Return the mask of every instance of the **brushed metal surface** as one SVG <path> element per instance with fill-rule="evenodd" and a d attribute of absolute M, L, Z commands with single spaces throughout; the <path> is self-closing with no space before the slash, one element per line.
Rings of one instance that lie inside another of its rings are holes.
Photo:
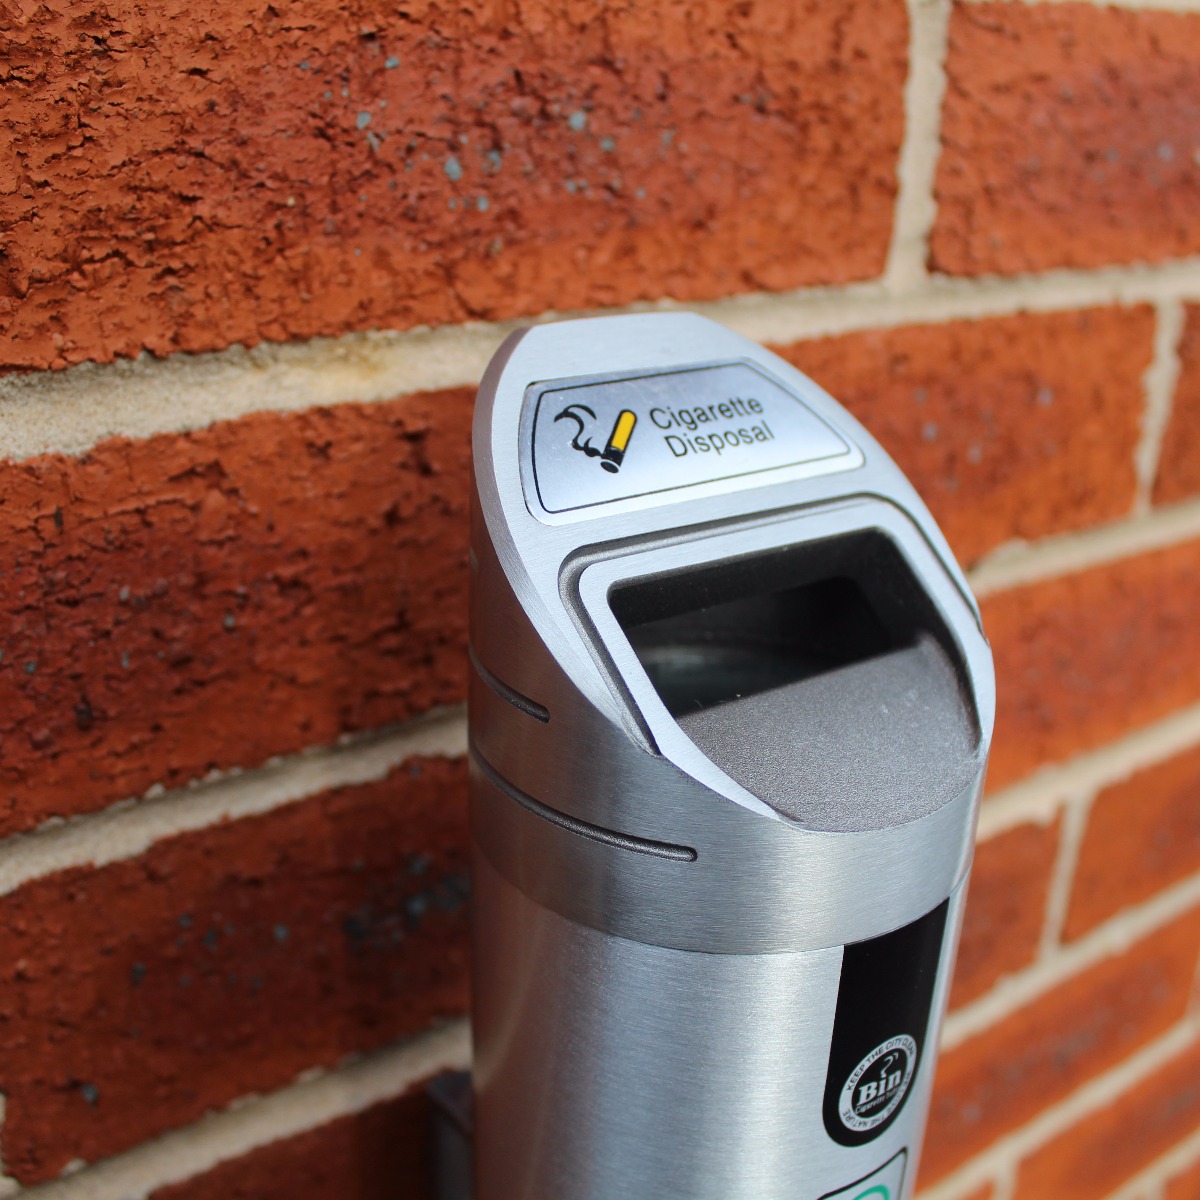
<path fill-rule="evenodd" d="M 517 804 L 477 768 L 478 746 L 471 761 L 471 819 L 477 840 L 493 866 L 533 898 L 580 923 L 642 941 L 674 948 L 733 954 L 783 952 L 835 946 L 872 937 L 906 924 L 941 902 L 964 876 L 970 863 L 975 787 L 923 820 L 897 830 L 881 830 L 860 834 L 808 834 L 792 825 L 747 818 L 743 810 L 719 803 L 676 771 L 672 779 L 663 774 L 664 759 L 653 760 L 660 769 L 626 777 L 660 812 L 669 789 L 680 819 L 667 826 L 593 822 L 621 834 L 695 849 L 697 860 L 667 859 L 622 850 L 575 834 Z M 683 820 L 690 800 L 698 811 L 690 831 Z"/>
<path fill-rule="evenodd" d="M 540 666 L 566 676 L 588 705 L 618 727 L 629 720 L 629 709 L 598 667 L 574 615 L 559 593 L 565 563 L 587 547 L 630 545 L 674 531 L 681 535 L 734 521 L 846 502 L 847 496 L 875 496 L 906 513 L 934 554 L 939 568 L 978 619 L 974 601 L 946 542 L 916 492 L 866 430 L 818 386 L 776 356 L 716 324 L 688 313 L 601 318 L 541 326 L 510 336 L 489 365 L 479 388 L 473 431 L 476 501 L 472 548 L 491 559 L 485 612 L 475 604 L 472 640 L 481 662 L 513 689 L 547 706 Z M 804 466 L 703 483 L 661 495 L 636 497 L 554 515 L 529 504 L 522 476 L 529 480 L 528 495 L 537 495 L 532 476 L 532 409 L 523 405 L 527 388 L 538 380 L 616 375 L 711 364 L 717 360 L 747 361 L 777 378 L 818 416 L 863 452 L 863 465 L 851 471 L 806 478 Z M 989 738 L 994 710 L 994 680 L 989 671 L 978 673 L 971 682 L 985 740 Z M 515 601 L 509 605 L 500 594 L 507 589 Z"/>
<path fill-rule="evenodd" d="M 685 314 L 656 314 L 543 325 L 508 339 L 484 375 L 474 421 L 470 709 L 472 830 L 476 849 L 473 937 L 477 1200 L 818 1200 L 874 1173 L 906 1149 L 905 1196 L 912 1189 L 935 1055 L 925 1054 L 899 1120 L 867 1146 L 840 1147 L 824 1131 L 822 1098 L 843 946 L 903 927 L 953 895 L 931 1022 L 944 1006 L 996 704 L 992 662 L 966 582 L 925 506 L 876 441 L 826 393 L 779 358 L 710 322 Z M 792 807 L 755 792 L 753 773 L 738 769 L 742 783 L 701 751 L 656 691 L 609 601 L 614 588 L 675 571 L 862 533 L 886 539 L 926 595 L 929 629 L 954 669 L 938 675 L 968 734 L 943 751 L 956 760 L 928 776 L 929 793 L 892 791 L 885 764 L 869 764 L 853 778 L 871 794 L 856 805 L 854 790 Z M 599 456 L 570 448 L 550 412 L 554 454 L 569 455 L 561 494 L 539 493 L 535 446 L 540 392 L 583 383 L 711 369 L 752 371 L 774 381 L 851 454 L 813 460 L 799 428 L 794 451 L 762 471 L 639 478 L 635 460 L 649 411 L 638 410 L 632 434 L 623 399 L 595 403 Z M 570 471 L 595 472 L 575 488 Z"/>
<path fill-rule="evenodd" d="M 908 1154 L 901 1150 L 893 1159 L 866 1178 L 860 1179 L 849 1186 L 834 1193 L 827 1194 L 822 1200 L 892 1200 L 902 1194 L 902 1189 L 907 1178 Z"/>
<path fill-rule="evenodd" d="M 783 817 L 708 761 L 665 709 L 607 604 L 607 590 L 620 580 L 690 562 L 873 527 L 893 535 L 945 615 L 976 678 L 985 690 L 990 678 L 990 657 L 971 610 L 911 522 L 892 505 L 863 499 L 657 541 L 645 538 L 569 557 L 564 596 L 552 597 L 579 622 L 572 627 L 588 657 L 573 674 L 559 666 L 566 646 L 541 640 L 501 568 L 490 539 L 477 537 L 472 629 L 475 651 L 498 676 L 547 709 L 548 722 L 527 718 L 472 674 L 469 697 L 472 750 L 510 785 L 559 813 L 630 836 L 692 847 L 698 854 L 686 871 L 666 873 L 637 855 L 609 853 L 540 821 L 482 781 L 473 791 L 475 820 L 490 831 L 482 842 L 499 870 L 572 918 L 620 934 L 678 948 L 741 952 L 809 949 L 861 940 L 900 926 L 938 904 L 962 878 L 970 859 L 986 743 L 982 729 L 969 785 L 917 821 L 852 833 L 812 830 Z M 615 720 L 590 703 L 581 687 L 599 680 L 622 703 Z M 578 604 L 568 598 L 577 585 Z"/>
<path fill-rule="evenodd" d="M 686 952 L 641 944 L 581 926 L 532 901 L 476 856 L 473 949 L 476 1122 L 474 1200 L 816 1200 L 878 1170 L 904 1148 L 913 1156 L 925 1120 L 935 1054 L 925 1056 L 900 1119 L 874 1142 L 854 1149 L 829 1140 L 822 1123 L 822 1095 L 842 957 L 841 947 L 795 954 L 729 955 Z M 941 1016 L 962 894 L 954 897 L 934 1008 L 925 1038 L 932 1047 Z M 908 1171 L 901 1200 L 911 1195 L 914 1169 Z"/>

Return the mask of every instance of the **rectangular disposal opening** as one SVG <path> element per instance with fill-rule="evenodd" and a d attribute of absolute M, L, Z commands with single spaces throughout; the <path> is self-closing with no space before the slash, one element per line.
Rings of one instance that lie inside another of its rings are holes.
<path fill-rule="evenodd" d="M 619 585 L 609 593 L 610 606 L 644 672 L 670 714 L 696 746 L 735 780 L 782 812 L 818 829 L 869 828 L 929 812 L 973 777 L 979 729 L 961 653 L 932 599 L 893 540 L 877 530 L 862 531 L 642 577 Z"/>
<path fill-rule="evenodd" d="M 676 717 L 804 679 L 875 656 L 894 647 L 893 638 L 872 609 L 860 586 L 851 578 L 837 577 L 807 582 L 724 601 L 711 601 L 711 589 L 694 578 L 689 586 L 689 602 L 700 606 L 671 615 L 639 620 L 640 606 L 648 598 L 628 588 L 614 600 L 614 609 L 644 669 L 669 711 Z"/>
<path fill-rule="evenodd" d="M 914 642 L 919 634 L 940 632 L 934 610 L 892 542 L 880 533 L 863 532 L 634 581 L 612 591 L 611 607 L 638 658 L 669 711 L 676 717 L 810 678 L 879 656 Z"/>

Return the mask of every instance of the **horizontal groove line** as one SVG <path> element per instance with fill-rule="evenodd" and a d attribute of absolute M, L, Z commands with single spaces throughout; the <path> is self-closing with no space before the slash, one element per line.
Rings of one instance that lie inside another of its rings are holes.
<path fill-rule="evenodd" d="M 194 784 L 147 799 L 120 802 L 104 809 L 0 841 L 0 896 L 54 872 L 84 866 L 98 867 L 139 856 L 159 841 L 182 834 L 199 832 L 223 822 L 261 815 L 331 789 L 377 782 L 406 760 L 416 757 L 460 758 L 466 754 L 466 712 L 460 707 L 432 712 L 396 728 L 353 739 L 341 745 L 310 750 L 269 765 Z"/>
<path fill-rule="evenodd" d="M 186 786 L 156 798 L 117 802 L 103 810 L 0 842 L 0 895 L 42 875 L 65 868 L 135 856 L 160 838 L 194 830 L 238 812 L 259 812 L 340 783 L 363 779 L 361 763 L 388 755 L 395 739 L 417 738 L 407 752 L 420 753 L 420 737 L 443 738 L 444 716 L 418 720 L 387 735 L 374 735 L 340 746 L 301 754 L 272 765 Z M 1022 549 L 1003 551 L 971 572 L 972 587 L 982 595 L 1076 572 L 1127 556 L 1159 549 L 1200 535 L 1200 501 L 1192 501 L 1091 531 L 1055 537 Z M 1047 793 L 1060 797 L 1071 791 L 1103 785 L 1194 743 L 1197 715 L 1188 710 L 1061 765 L 1051 767 L 985 801 L 982 828 L 987 837 L 1018 821 L 1000 815 L 1001 808 L 1014 814 L 1048 804 Z M 462 709 L 450 716 L 456 756 L 466 752 L 466 735 Z M 264 786 L 277 797 L 267 803 L 250 800 L 247 793 Z M 315 774 L 311 785 L 300 782 L 301 775 Z M 229 794 L 228 805 L 216 804 L 216 798 Z"/>
<path fill-rule="evenodd" d="M 479 660 L 473 646 L 468 646 L 468 654 L 471 665 L 484 683 L 499 697 L 520 711 L 544 724 L 550 723 L 550 714 L 548 709 L 502 681 Z"/>
<path fill-rule="evenodd" d="M 653 857 L 675 861 L 694 862 L 698 856 L 693 848 L 622 833 L 586 822 L 543 804 L 506 781 L 484 758 L 476 746 L 471 744 L 471 753 L 484 776 L 501 792 L 534 815 L 579 836 L 614 847 Z"/>
<path fill-rule="evenodd" d="M 362 332 L 290 343 L 263 343 L 249 350 L 239 347 L 196 354 L 179 352 L 159 360 L 146 355 L 109 364 L 84 363 L 67 369 L 0 376 L 0 458 L 20 459 L 47 452 L 81 454 L 108 436 L 144 438 L 161 433 L 178 433 L 255 412 L 296 410 L 356 401 L 373 402 L 428 390 L 475 385 L 502 339 L 515 329 L 562 317 L 652 311 L 695 310 L 756 341 L 778 344 L 869 329 L 1091 307 L 1200 298 L 1200 259 L 1185 259 L 1154 267 L 1121 267 L 973 279 L 923 277 L 911 288 L 892 288 L 881 280 L 780 293 L 754 293 L 684 306 L 666 301 L 569 314 L 543 314 L 519 321 L 472 323 L 431 329 Z"/>

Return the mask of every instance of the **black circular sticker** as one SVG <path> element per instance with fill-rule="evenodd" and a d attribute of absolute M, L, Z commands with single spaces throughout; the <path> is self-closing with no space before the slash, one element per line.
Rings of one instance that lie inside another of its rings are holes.
<path fill-rule="evenodd" d="M 880 1044 L 857 1065 L 844 1084 L 839 1099 L 838 1114 L 846 1128 L 857 1133 L 874 1130 L 895 1112 L 908 1090 L 916 1065 L 917 1047 L 913 1037 L 899 1034 Z"/>

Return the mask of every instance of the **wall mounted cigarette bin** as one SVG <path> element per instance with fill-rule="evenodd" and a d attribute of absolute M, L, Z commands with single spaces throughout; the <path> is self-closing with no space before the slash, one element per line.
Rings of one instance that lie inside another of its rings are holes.
<path fill-rule="evenodd" d="M 902 1200 L 912 1193 L 993 721 L 994 673 L 976 607 L 948 546 L 911 485 L 865 430 L 813 382 L 764 349 L 696 315 L 657 314 L 562 322 L 514 334 L 491 362 L 479 395 L 474 426 L 470 723 L 473 853 L 474 1200 Z"/>

